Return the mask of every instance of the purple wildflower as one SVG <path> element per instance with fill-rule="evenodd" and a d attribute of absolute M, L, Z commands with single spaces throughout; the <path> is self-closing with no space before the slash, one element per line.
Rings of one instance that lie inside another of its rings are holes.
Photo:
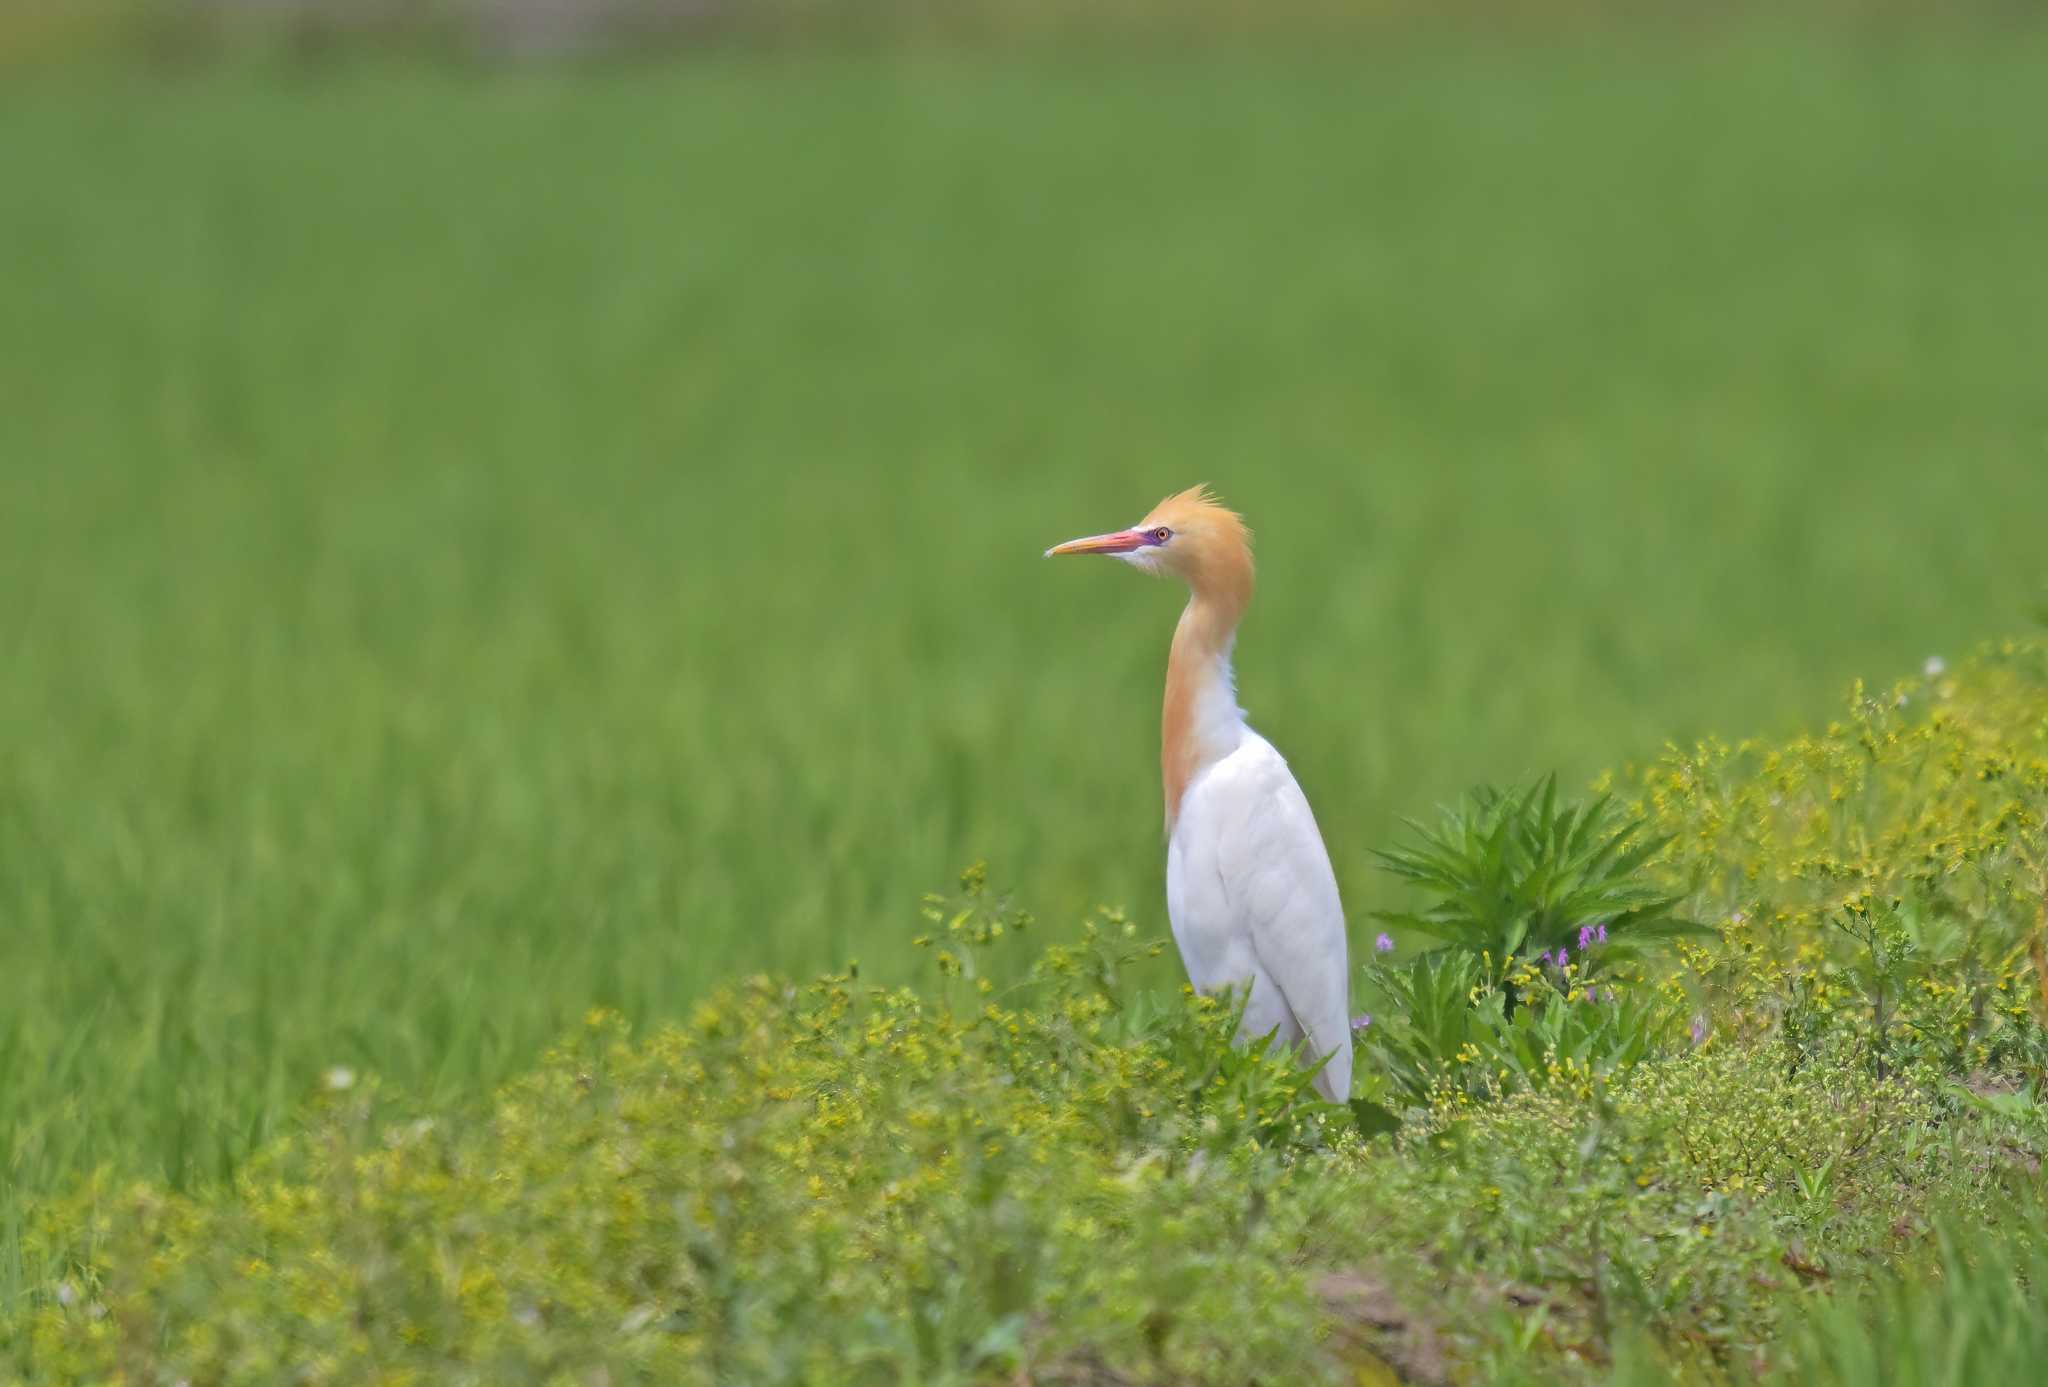
<path fill-rule="evenodd" d="M 1598 925 L 1595 932 L 1595 942 L 1601 943 L 1605 943 L 1607 939 L 1607 925 L 1603 922 Z"/>
<path fill-rule="evenodd" d="M 1588 948 L 1593 938 L 1593 927 L 1589 924 L 1580 926 L 1578 934 L 1579 946 L 1582 952 Z"/>
<path fill-rule="evenodd" d="M 1708 1027 L 1705 1014 L 1696 1014 L 1692 1020 L 1690 1028 L 1690 1036 L 1694 1047 L 1702 1044 L 1708 1033 Z"/>
<path fill-rule="evenodd" d="M 1392 952 L 1396 944 L 1388 933 L 1382 932 L 1377 936 L 1374 946 L 1377 952 L 1383 953 Z"/>
<path fill-rule="evenodd" d="M 1537 953 L 1535 957 L 1538 962 L 1548 965 L 1552 961 L 1549 950 L 1542 950 Z"/>
<path fill-rule="evenodd" d="M 1352 1020 L 1351 1029 L 1354 1033 L 1362 1031 L 1371 1026 L 1373 1018 L 1368 1011 L 1359 1015 Z"/>
<path fill-rule="evenodd" d="M 1556 958 L 1557 964 L 1560 968 L 1567 966 L 1570 956 L 1569 946 L 1560 945 L 1557 950 Z"/>

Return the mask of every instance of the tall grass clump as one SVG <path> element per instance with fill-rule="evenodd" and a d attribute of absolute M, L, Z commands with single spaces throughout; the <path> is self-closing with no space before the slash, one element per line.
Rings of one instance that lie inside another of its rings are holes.
<path fill-rule="evenodd" d="M 2021 1207 L 1996 1230 L 1946 1224 L 1936 1230 L 1937 1252 L 1908 1275 L 1882 1278 L 1870 1286 L 1819 1305 L 1788 1335 L 1774 1382 L 1803 1387 L 1857 1387 L 1878 1382 L 1890 1387 L 1963 1387 L 1983 1383 L 2020 1384 L 2036 1380 L 2048 1355 L 2048 1222 L 2037 1204 Z"/>

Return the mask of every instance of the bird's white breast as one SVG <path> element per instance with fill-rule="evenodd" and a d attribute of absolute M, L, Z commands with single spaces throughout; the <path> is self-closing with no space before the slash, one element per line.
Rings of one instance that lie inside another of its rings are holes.
<path fill-rule="evenodd" d="M 1251 984 L 1254 1006 L 1246 1015 L 1246 1031 L 1258 1034 L 1278 1024 L 1285 1039 L 1309 1038 L 1316 1054 L 1339 1052 L 1325 1073 L 1349 1091 L 1348 958 L 1343 912 L 1333 871 L 1309 805 L 1282 756 L 1262 737 L 1246 728 L 1236 749 L 1197 773 L 1183 795 L 1168 846 L 1167 899 L 1174 934 L 1192 983 L 1204 991 Z"/>

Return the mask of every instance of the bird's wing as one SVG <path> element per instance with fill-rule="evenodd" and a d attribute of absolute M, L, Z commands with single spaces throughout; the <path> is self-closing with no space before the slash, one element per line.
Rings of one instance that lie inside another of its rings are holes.
<path fill-rule="evenodd" d="M 1258 960 L 1278 987 L 1316 1056 L 1332 1056 L 1322 1075 L 1326 1094 L 1341 1098 L 1349 1092 L 1350 1052 L 1348 952 L 1344 916 L 1333 871 L 1307 799 L 1280 754 L 1256 734 L 1248 734 L 1245 745 L 1213 770 L 1229 776 L 1211 803 L 1221 810 L 1214 840 L 1219 873 L 1230 895 L 1234 914 L 1248 933 Z"/>

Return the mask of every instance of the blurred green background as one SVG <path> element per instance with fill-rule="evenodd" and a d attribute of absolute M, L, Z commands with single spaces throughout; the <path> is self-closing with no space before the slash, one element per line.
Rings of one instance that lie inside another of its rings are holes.
<path fill-rule="evenodd" d="M 1113 565 L 1040 562 L 1047 543 L 1136 520 L 1166 490 L 1211 481 L 1256 527 L 1264 582 L 1239 647 L 1240 695 L 1316 804 L 1358 931 L 1389 895 L 1366 850 L 1467 782 L 1558 769 L 1575 780 L 1697 734 L 1779 732 L 1830 717 L 1844 690 L 2034 621 L 2048 577 L 2048 28 L 1994 3 L 1925 23 L 1883 7 L 1821 4 L 1705 23 L 1673 9 L 1504 6 L 1457 26 L 1400 11 L 1115 8 L 1108 19 L 982 6 L 985 26 L 727 11 L 664 49 L 506 63 L 466 31 L 302 37 L 169 23 L 165 8 L 59 11 L 15 3 L 0 16 L 0 982 L 0 1225 L 90 1168 L 211 1179 L 289 1118 L 331 1065 L 378 1073 L 422 1102 L 462 1101 L 516 1070 L 590 1004 L 672 1015 L 732 972 L 863 963 L 868 977 L 910 977 L 918 896 L 981 856 L 1056 928 L 1104 901 L 1163 931 L 1155 719 L 1176 594 Z"/>

